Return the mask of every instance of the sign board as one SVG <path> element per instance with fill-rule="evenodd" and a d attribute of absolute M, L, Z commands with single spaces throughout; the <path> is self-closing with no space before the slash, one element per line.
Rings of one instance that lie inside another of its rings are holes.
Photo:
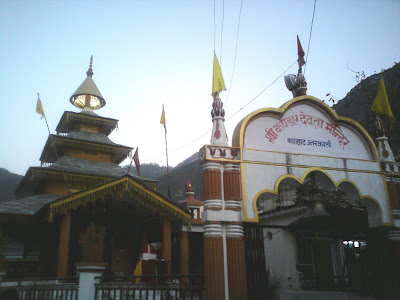
<path fill-rule="evenodd" d="M 356 122 L 348 119 L 344 121 L 339 120 L 325 109 L 323 106 L 318 106 L 306 101 L 307 102 L 297 102 L 282 112 L 270 111 L 261 112 L 248 122 L 243 137 L 243 148 L 278 152 L 302 154 L 347 158 L 374 160 L 373 150 L 370 146 L 370 142 L 361 134 L 360 125 L 355 126 Z"/>

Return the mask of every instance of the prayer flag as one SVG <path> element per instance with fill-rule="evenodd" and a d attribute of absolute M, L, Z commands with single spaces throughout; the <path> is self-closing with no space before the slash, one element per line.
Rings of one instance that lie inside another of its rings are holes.
<path fill-rule="evenodd" d="M 299 68 L 304 65 L 305 65 L 305 62 L 304 57 L 305 53 L 300 42 L 298 35 L 297 36 L 297 42 L 298 54 L 298 58 Z"/>
<path fill-rule="evenodd" d="M 40 99 L 39 94 L 38 92 L 38 96 L 36 108 L 36 112 L 39 114 L 41 114 L 41 120 L 44 116 L 44 111 L 41 100 Z"/>
<path fill-rule="evenodd" d="M 212 95 L 216 94 L 223 90 L 226 90 L 220 66 L 216 55 L 214 51 L 213 71 L 213 76 L 212 91 Z"/>
<path fill-rule="evenodd" d="M 164 124 L 163 125 L 166 132 L 166 121 L 164 107 L 163 105 L 161 118 L 160 120 L 160 124 Z"/>
<path fill-rule="evenodd" d="M 390 120 L 390 129 L 392 129 L 394 125 L 395 121 L 395 118 L 391 110 L 388 99 L 386 91 L 383 77 L 383 73 L 381 73 L 380 81 L 377 94 L 374 100 L 372 105 L 371 110 L 378 114 L 383 114 L 388 116 Z"/>
<path fill-rule="evenodd" d="M 137 146 L 135 153 L 133 157 L 134 163 L 135 161 L 135 166 L 139 176 L 141 176 L 140 171 L 140 164 L 138 152 L 138 148 Z"/>

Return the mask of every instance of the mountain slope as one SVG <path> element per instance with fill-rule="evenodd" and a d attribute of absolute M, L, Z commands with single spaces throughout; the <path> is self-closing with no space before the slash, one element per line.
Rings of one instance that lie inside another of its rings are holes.
<path fill-rule="evenodd" d="M 376 137 L 375 128 L 374 130 L 375 113 L 371 111 L 372 104 L 377 92 L 380 79 L 380 74 L 374 74 L 363 80 L 358 84 L 341 100 L 336 104 L 331 107 L 341 116 L 347 117 L 355 120 L 363 126 L 374 140 Z M 400 63 L 395 65 L 391 68 L 384 71 L 383 75 L 386 89 L 391 108 L 396 120 L 395 125 L 391 131 L 387 125 L 387 129 L 390 144 L 395 156 L 399 159 L 400 151 Z M 385 124 L 389 124 L 387 117 L 384 117 Z"/>
<path fill-rule="evenodd" d="M 9 201 L 15 199 L 15 197 L 14 193 L 23 177 L 23 176 L 9 172 L 9 171 L 3 168 L 0 168 L 0 202 L 4 202 Z"/>

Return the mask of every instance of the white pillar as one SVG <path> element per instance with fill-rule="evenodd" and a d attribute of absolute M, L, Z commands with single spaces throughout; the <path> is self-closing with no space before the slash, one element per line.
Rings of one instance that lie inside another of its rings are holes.
<path fill-rule="evenodd" d="M 102 276 L 104 271 L 108 264 L 106 263 L 84 262 L 75 263 L 76 268 L 79 273 L 79 283 L 78 300 L 95 300 L 95 277 Z"/>

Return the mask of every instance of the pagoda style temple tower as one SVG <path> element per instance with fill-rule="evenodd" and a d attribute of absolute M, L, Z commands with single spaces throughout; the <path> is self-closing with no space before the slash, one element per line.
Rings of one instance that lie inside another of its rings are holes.
<path fill-rule="evenodd" d="M 106 103 L 92 78 L 93 74 L 91 57 L 90 67 L 87 72 L 87 77 L 71 97 L 70 102 L 75 106 L 83 110 L 79 113 L 65 111 L 56 129 L 58 135 L 50 134 L 40 157 L 42 168 L 33 167 L 29 169 L 16 193 L 19 198 L 38 193 L 52 194 L 61 196 L 79 191 L 113 178 L 126 175 L 126 171 L 118 165 L 131 154 L 133 148 L 113 143 L 108 136 L 118 125 L 118 120 L 99 116 L 93 111 L 105 107 Z M 96 175 L 95 177 L 88 175 Z"/>
<path fill-rule="evenodd" d="M 106 102 L 93 80 L 92 57 L 86 78 L 69 100 L 80 112 L 65 111 L 56 128 L 57 134 L 50 134 L 40 157 L 41 167 L 30 167 L 16 191 L 17 200 L 0 204 L 0 223 L 6 235 L 18 245 L 18 263 L 5 260 L 5 267 L 8 277 L 29 276 L 55 276 L 63 277 L 76 273 L 77 268 L 81 273 L 85 267 L 94 265 L 108 274 L 118 274 L 131 275 L 140 250 L 141 241 L 145 235 L 148 242 L 161 245 L 157 258 L 166 261 L 166 273 L 171 271 L 171 242 L 172 226 L 190 223 L 190 212 L 178 204 L 173 202 L 156 191 L 156 181 L 136 176 L 118 165 L 131 154 L 133 148 L 112 142 L 109 138 L 110 133 L 118 126 L 118 120 L 100 116 L 94 112 L 105 106 Z"/>

